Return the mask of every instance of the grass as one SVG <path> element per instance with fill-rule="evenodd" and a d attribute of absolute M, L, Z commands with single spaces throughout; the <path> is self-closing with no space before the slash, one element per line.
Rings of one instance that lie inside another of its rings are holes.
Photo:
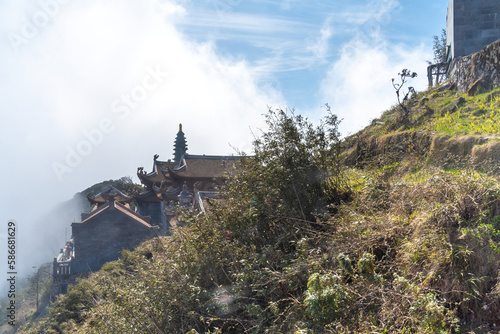
<path fill-rule="evenodd" d="M 335 175 L 316 188 L 312 219 L 291 210 L 309 198 L 302 190 L 287 193 L 286 182 L 273 183 L 283 174 L 283 165 L 273 173 L 269 164 L 248 170 L 231 180 L 224 200 L 213 204 L 209 215 L 190 217 L 185 227 L 177 228 L 171 238 L 150 240 L 131 252 L 124 252 L 121 260 L 107 264 L 104 269 L 81 281 L 53 304 L 49 317 L 27 329 L 26 333 L 127 333 L 135 331 L 149 333 L 461 333 L 494 333 L 500 316 L 500 176 L 475 171 L 467 165 L 454 166 L 446 171 L 442 166 L 430 165 L 421 153 L 409 154 L 404 153 L 395 161 L 380 164 L 380 156 L 368 156 L 362 168 L 339 169 Z M 453 136 L 464 135 L 456 127 L 469 121 L 471 130 L 486 122 L 488 114 L 496 117 L 499 100 L 493 99 L 487 104 L 487 95 L 465 98 L 465 102 L 456 113 L 441 116 L 438 112 L 461 96 L 456 93 L 434 91 L 421 93 L 411 101 L 413 110 L 411 126 L 406 128 L 404 134 L 411 134 L 410 128 Z M 393 109 L 359 135 L 358 139 L 398 132 L 397 110 Z M 283 193 L 292 195 L 288 207 Z"/>
<path fill-rule="evenodd" d="M 495 135 L 500 134 L 500 97 L 495 97 L 488 103 L 479 98 L 471 98 L 467 101 L 465 106 L 463 106 L 457 111 L 451 114 L 448 112 L 443 116 L 437 118 L 430 124 L 429 129 L 439 134 L 452 135 L 452 136 L 461 135 L 474 135 L 478 134 L 485 135 Z"/>
<path fill-rule="evenodd" d="M 337 206 L 338 214 L 325 219 L 322 233 L 297 238 L 293 251 L 287 252 L 280 246 L 267 245 L 259 251 L 253 251 L 240 240 L 226 241 L 209 218 L 200 220 L 175 232 L 172 239 L 155 240 L 145 243 L 134 252 L 125 252 L 122 260 L 112 263 L 71 289 L 55 303 L 49 317 L 26 332 L 39 334 L 44 325 L 47 332 L 126 333 L 140 328 L 145 332 L 194 333 L 198 332 L 299 333 L 395 332 L 442 333 L 468 332 L 487 333 L 500 315 L 497 272 L 500 268 L 500 219 L 494 210 L 499 203 L 500 185 L 498 178 L 466 170 L 444 171 L 412 160 L 384 167 L 366 170 L 352 169 L 347 172 L 348 186 L 353 189 L 353 199 Z M 149 251 L 153 254 L 152 260 L 147 260 L 143 255 Z M 215 257 L 203 248 L 218 252 Z"/>
<path fill-rule="evenodd" d="M 422 92 L 414 96 L 410 102 L 411 115 L 408 125 L 402 125 L 398 111 L 398 105 L 383 113 L 381 117 L 373 120 L 371 125 L 362 131 L 363 137 L 378 136 L 405 131 L 426 131 L 441 135 L 453 136 L 468 135 L 495 135 L 500 134 L 500 87 L 490 92 L 475 96 L 470 96 L 452 91 L 432 91 Z M 458 107 L 458 111 L 442 115 L 440 112 L 460 97 L 465 99 L 464 103 Z"/>

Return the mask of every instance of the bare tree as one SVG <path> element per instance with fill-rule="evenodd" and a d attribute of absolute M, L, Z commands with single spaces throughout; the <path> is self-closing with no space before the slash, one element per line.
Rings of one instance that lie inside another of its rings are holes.
<path fill-rule="evenodd" d="M 401 114 L 406 122 L 408 120 L 409 112 L 406 103 L 416 91 L 413 86 L 409 86 L 406 94 L 402 91 L 403 87 L 409 78 L 413 78 L 417 77 L 417 73 L 411 71 L 407 69 L 403 69 L 399 74 L 401 82 L 396 84 L 394 77 L 392 80 L 392 84 L 396 92 L 398 102 L 401 108 Z M 400 97 L 403 96 L 403 98 Z"/>

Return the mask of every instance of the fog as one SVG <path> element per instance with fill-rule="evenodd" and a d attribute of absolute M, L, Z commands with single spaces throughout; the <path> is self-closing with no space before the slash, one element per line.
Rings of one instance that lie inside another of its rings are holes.
<path fill-rule="evenodd" d="M 130 175 L 136 183 L 137 166 L 150 172 L 155 154 L 163 161 L 172 157 L 174 139 L 181 122 L 188 142 L 188 152 L 194 154 L 233 154 L 238 150 L 251 153 L 252 134 L 264 127 L 263 115 L 269 107 L 301 107 L 299 111 L 317 120 L 324 114 L 323 103 L 328 102 L 344 121 L 343 133 L 353 132 L 366 124 L 396 101 L 389 79 L 410 62 L 413 69 L 425 74 L 425 60 L 432 56 L 424 35 L 405 45 L 405 38 L 390 40 L 383 33 L 404 10 L 399 1 L 355 1 L 356 16 L 349 15 L 353 9 L 348 6 L 329 8 L 325 15 L 316 10 L 305 20 L 300 10 L 312 10 L 313 5 L 295 1 L 271 2 L 218 1 L 195 4 L 189 1 L 123 0 L 78 2 L 65 0 L 23 1 L 0 4 L 0 95 L 2 103 L 0 128 L 1 178 L 0 220 L 5 227 L 11 219 L 17 226 L 17 271 L 21 276 L 33 272 L 33 267 L 52 260 L 70 234 L 71 221 L 80 221 L 81 204 L 69 203 L 63 211 L 59 203 L 73 199 L 74 194 L 98 182 Z M 363 80 L 364 68 L 371 69 L 371 77 L 383 74 L 383 80 Z M 0 271 L 7 273 L 5 248 L 0 251 Z M 259 8 L 272 5 L 280 14 L 275 17 Z M 7 239 L 7 227 L 0 231 L 1 246 Z M 416 88 L 426 86 L 423 74 L 415 83 Z M 326 5 L 315 1 L 318 8 Z"/>

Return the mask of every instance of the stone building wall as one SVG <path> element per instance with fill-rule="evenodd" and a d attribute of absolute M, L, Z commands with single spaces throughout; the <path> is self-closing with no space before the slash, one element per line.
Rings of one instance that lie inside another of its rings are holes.
<path fill-rule="evenodd" d="M 94 271 L 99 270 L 104 263 L 116 260 L 120 257 L 120 253 L 123 249 L 132 250 L 142 242 L 155 236 L 155 228 L 142 224 L 134 217 L 122 211 L 114 205 L 120 205 L 113 203 L 102 212 L 81 223 L 73 223 L 72 228 L 75 251 L 75 258 L 72 262 L 72 271 L 77 272 Z"/>
<path fill-rule="evenodd" d="M 448 43 L 451 47 L 451 58 L 463 56 L 480 51 L 486 45 L 500 39 L 500 0 L 450 0 L 448 8 L 447 25 L 447 33 Z"/>
<path fill-rule="evenodd" d="M 500 86 L 500 40 L 499 40 L 485 47 L 479 52 L 469 55 L 453 59 L 448 76 L 451 82 L 456 85 L 457 90 L 461 92 L 467 92 L 472 95 L 487 91 Z"/>

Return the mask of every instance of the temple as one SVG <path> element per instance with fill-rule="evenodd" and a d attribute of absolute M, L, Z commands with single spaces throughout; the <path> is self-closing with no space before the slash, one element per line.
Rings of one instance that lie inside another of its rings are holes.
<path fill-rule="evenodd" d="M 173 160 L 159 161 L 157 154 L 153 158 L 153 169 L 149 172 L 145 172 L 143 167 L 138 168 L 137 175 L 144 187 L 143 191 L 126 194 L 111 186 L 96 194 L 87 194 L 91 212 L 81 214 L 81 222 L 72 223 L 72 237 L 54 260 L 53 273 L 59 292 L 65 292 L 65 286 L 74 281 L 75 274 L 98 270 L 107 262 L 119 259 L 122 249 L 132 250 L 142 242 L 153 237 L 169 235 L 172 227 L 179 224 L 178 210 L 180 206 L 203 213 L 205 198 L 218 198 L 217 187 L 224 182 L 225 173 L 236 167 L 236 163 L 242 156 L 223 156 L 191 155 L 187 153 L 187 140 L 180 124 L 174 144 Z"/>
<path fill-rule="evenodd" d="M 145 172 L 143 167 L 138 167 L 137 176 L 147 190 L 135 196 L 141 215 L 147 215 L 153 218 L 152 222 L 167 231 L 171 226 L 168 220 L 172 218 L 173 212 L 168 208 L 173 208 L 179 200 L 183 200 L 189 195 L 192 199 L 191 203 L 183 202 L 183 206 L 192 205 L 203 211 L 203 204 L 202 199 L 206 197 L 215 197 L 217 186 L 221 185 L 224 180 L 225 173 L 234 168 L 237 161 L 243 158 L 239 156 L 191 155 L 187 153 L 187 143 L 181 124 L 174 145 L 174 160 L 158 161 L 159 156 L 155 155 L 153 159 L 153 167 L 151 172 Z"/>

